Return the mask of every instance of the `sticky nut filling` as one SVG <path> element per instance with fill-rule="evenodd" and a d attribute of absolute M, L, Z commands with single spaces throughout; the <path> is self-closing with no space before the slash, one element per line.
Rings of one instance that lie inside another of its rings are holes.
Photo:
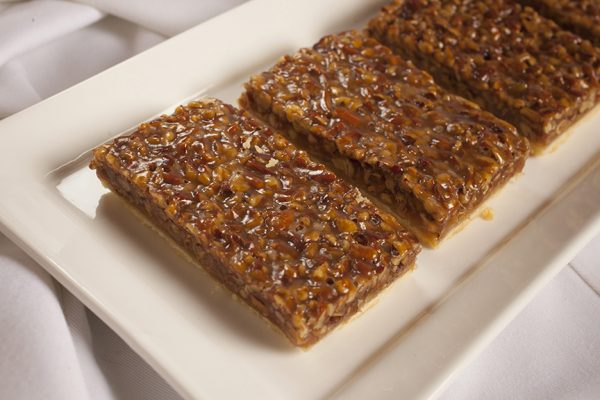
<path fill-rule="evenodd" d="M 593 43 L 596 47 L 600 47 L 600 4 L 595 0 L 518 0 L 518 2 L 526 6 L 530 6 L 543 16 L 552 20 L 565 29 L 570 30 Z"/>
<path fill-rule="evenodd" d="M 119 138 L 95 150 L 91 166 L 105 183 L 146 215 L 184 248 L 213 275 L 283 331 L 295 345 L 309 346 L 355 312 L 370 298 L 411 267 L 420 248 L 416 240 L 392 215 L 379 210 L 356 189 L 339 179 L 322 165 L 311 160 L 304 151 L 298 149 L 283 136 L 265 127 L 244 112 L 217 100 L 203 100 L 179 107 L 173 113 L 142 124 L 131 134 Z"/>
<path fill-rule="evenodd" d="M 272 68 L 251 78 L 240 101 L 242 105 L 263 120 L 283 131 L 297 144 L 316 154 L 338 172 L 391 208 L 426 244 L 434 245 L 473 211 L 479 203 L 521 169 L 529 153 L 527 140 L 519 136 L 513 126 L 480 109 L 476 104 L 451 94 L 436 84 L 430 75 L 392 53 L 390 49 L 359 31 L 350 31 L 342 34 L 327 36 L 314 46 L 284 57 Z"/>
<path fill-rule="evenodd" d="M 535 152 L 541 151 L 576 120 L 598 102 L 600 67 L 600 52 L 590 42 L 562 29 L 552 21 L 541 16 L 532 9 L 508 0 L 395 0 L 369 23 L 369 33 L 421 68 L 430 72 L 439 84 L 479 104 L 486 109 L 516 126 L 521 134 L 530 140 Z"/>

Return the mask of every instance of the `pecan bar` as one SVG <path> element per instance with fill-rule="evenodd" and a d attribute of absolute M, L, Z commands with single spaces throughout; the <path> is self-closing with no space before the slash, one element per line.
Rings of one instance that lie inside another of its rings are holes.
<path fill-rule="evenodd" d="M 518 0 L 521 4 L 530 6 L 544 16 L 551 19 L 564 28 L 570 30 L 591 41 L 595 46 L 600 47 L 600 3 L 596 0 Z"/>
<path fill-rule="evenodd" d="M 447 92 L 435 84 L 431 76 L 393 54 L 391 50 L 359 32 L 351 32 L 325 37 L 312 48 L 301 49 L 297 54 L 285 57 L 269 70 L 251 78 L 240 101 L 243 106 L 289 135 L 296 143 L 309 149 L 332 164 L 334 169 L 386 204 L 418 235 L 422 242 L 433 246 L 497 188 L 522 169 L 529 150 L 527 140 L 518 135 L 514 127 L 479 108 L 476 104 Z"/>
<path fill-rule="evenodd" d="M 380 211 L 356 189 L 343 182 L 321 164 L 311 161 L 304 151 L 299 150 L 280 134 L 270 131 L 244 112 L 215 100 L 205 100 L 180 107 L 173 113 L 141 125 L 132 134 L 118 138 L 94 151 L 91 166 L 104 183 L 138 209 L 186 250 L 210 273 L 280 329 L 297 346 L 309 346 L 353 314 L 368 300 L 412 266 L 420 248 L 415 238 L 390 214 Z"/>
<path fill-rule="evenodd" d="M 430 72 L 439 84 L 478 103 L 484 108 L 515 125 L 521 134 L 529 138 L 536 153 L 543 149 L 584 113 L 598 102 L 600 63 L 599 53 L 590 42 L 560 28 L 552 21 L 540 16 L 533 9 L 505 0 L 397 0 L 386 8 L 368 24 L 371 34 L 420 67 Z"/>

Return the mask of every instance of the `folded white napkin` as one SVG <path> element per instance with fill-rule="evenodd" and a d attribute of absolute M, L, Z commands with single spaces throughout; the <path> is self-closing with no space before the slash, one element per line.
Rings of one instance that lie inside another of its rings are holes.
<path fill-rule="evenodd" d="M 86 384 L 80 370 L 70 331 L 68 327 L 52 278 L 4 237 L 0 235 L 0 398 L 7 399 L 69 399 L 88 399 Z"/>
<path fill-rule="evenodd" d="M 178 395 L 112 331 L 39 267 L 0 234 L 0 399 L 95 400 L 126 399 L 179 399 Z M 58 92 L 222 11 L 239 4 L 244 0 L 150 0 L 104 0 L 7 2 L 0 0 L 0 119 Z M 600 399 L 600 243 L 599 236 L 544 289 L 475 362 L 455 376 L 441 397 L 445 399 Z"/>
<path fill-rule="evenodd" d="M 173 35 L 191 27 L 221 12 L 243 3 L 246 0 L 179 0 L 175 1 L 163 0 L 144 1 L 140 0 L 84 0 L 78 1 L 47 0 L 0 4 L 4 9 L 0 8 L 0 118 L 10 115 L 89 77 Z"/>
<path fill-rule="evenodd" d="M 166 36 L 172 36 L 194 26 L 210 17 L 232 8 L 247 0 L 179 0 L 175 1 L 163 0 L 130 0 L 126 1 L 118 0 L 78 0 L 79 3 L 90 5 L 108 14 L 122 18 L 147 29 Z"/>

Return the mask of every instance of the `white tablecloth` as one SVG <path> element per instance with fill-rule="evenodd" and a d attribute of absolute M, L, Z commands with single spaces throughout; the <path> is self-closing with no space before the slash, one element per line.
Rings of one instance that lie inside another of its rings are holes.
<path fill-rule="evenodd" d="M 180 399 L 173 389 L 163 380 L 113 332 L 5 237 L 0 234 L 0 399 L 44 399 L 51 400 L 88 399 Z M 128 1 L 104 0 L 8 2 L 0 0 L 0 119 L 58 92 L 240 2 L 244 0 L 132 0 Z M 600 240 L 599 236 L 549 284 L 473 363 L 454 377 L 440 398 L 447 399 L 600 399 Z"/>

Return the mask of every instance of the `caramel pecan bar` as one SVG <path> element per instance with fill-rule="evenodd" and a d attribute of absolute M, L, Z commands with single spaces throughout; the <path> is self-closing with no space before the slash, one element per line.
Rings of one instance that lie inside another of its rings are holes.
<path fill-rule="evenodd" d="M 514 127 L 479 108 L 476 104 L 447 92 L 434 83 L 432 77 L 396 55 L 388 48 L 358 31 L 325 37 L 312 48 L 306 48 L 293 55 L 283 57 L 272 69 L 251 78 L 239 102 L 261 118 L 285 132 L 297 143 L 330 162 L 335 170 L 386 204 L 428 245 L 434 245 L 497 188 L 522 169 L 529 150 L 527 140 L 518 135 Z"/>
<path fill-rule="evenodd" d="M 553 20 L 564 28 L 570 30 L 591 41 L 595 46 L 600 47 L 600 3 L 596 0 L 518 0 L 521 4 L 533 7 L 536 11 L 544 16 Z"/>
<path fill-rule="evenodd" d="M 368 24 L 371 34 L 420 67 L 430 72 L 439 84 L 478 103 L 484 108 L 515 125 L 522 134 L 529 138 L 536 152 L 544 148 L 598 101 L 600 62 L 600 52 L 588 41 L 560 28 L 552 21 L 541 16 L 532 9 L 506 0 L 397 0 L 386 8 Z"/>
<path fill-rule="evenodd" d="M 130 135 L 119 138 L 94 150 L 91 166 L 104 183 L 138 209 L 186 250 L 210 273 L 280 329 L 296 346 L 311 345 L 358 310 L 362 305 L 412 266 L 420 248 L 416 239 L 390 214 L 380 211 L 356 189 L 345 183 L 279 134 L 266 128 L 244 112 L 215 100 L 203 100 L 177 108 L 175 112 L 141 125 Z"/>

